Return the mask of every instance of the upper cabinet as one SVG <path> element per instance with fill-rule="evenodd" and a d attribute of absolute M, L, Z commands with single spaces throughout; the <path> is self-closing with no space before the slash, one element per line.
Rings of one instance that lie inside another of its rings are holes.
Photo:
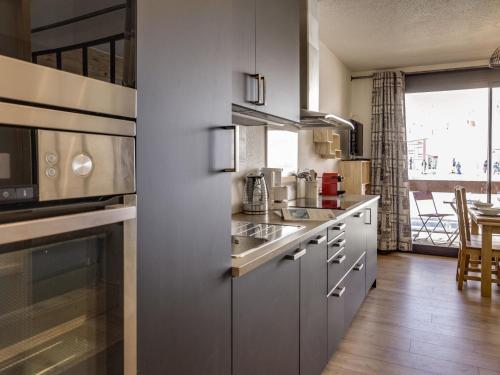
<path fill-rule="evenodd" d="M 300 118 L 300 84 L 299 45 L 299 0 L 233 0 L 233 103 L 269 114 L 298 122 Z"/>

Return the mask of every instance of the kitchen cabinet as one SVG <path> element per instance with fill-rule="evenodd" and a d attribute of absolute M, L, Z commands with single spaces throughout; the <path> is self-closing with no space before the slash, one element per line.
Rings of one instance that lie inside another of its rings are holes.
<path fill-rule="evenodd" d="M 365 255 L 363 254 L 356 262 L 354 266 L 346 277 L 345 305 L 344 306 L 344 331 L 348 330 L 353 320 L 366 295 L 365 288 L 366 276 Z"/>
<path fill-rule="evenodd" d="M 294 248 L 289 251 L 248 274 L 233 280 L 233 375 L 276 374 L 299 374 L 300 306 L 300 248 Z"/>
<path fill-rule="evenodd" d="M 297 246 L 249 273 L 233 280 L 233 375 L 268 374 L 284 374 L 319 375 L 340 343 L 361 305 L 376 275 L 376 228 L 377 200 L 360 209 L 355 209 L 346 217 Z"/>
<path fill-rule="evenodd" d="M 326 257 L 327 236 L 326 231 L 307 242 L 306 247 L 307 253 L 301 258 L 300 281 L 300 375 L 320 375 L 328 360 L 327 353 L 327 268 Z"/>
<path fill-rule="evenodd" d="M 255 0 L 232 0 L 233 11 L 232 18 L 232 103 L 254 109 L 257 107 L 252 102 L 256 100 L 258 81 L 250 76 L 256 74 L 256 63 L 255 59 L 256 49 L 256 7 Z"/>
<path fill-rule="evenodd" d="M 345 219 L 346 227 L 346 232 L 345 236 L 346 240 L 346 253 L 347 257 L 346 264 L 347 269 L 350 269 L 366 249 L 366 228 L 364 222 L 366 214 L 365 209 L 358 210 L 355 210 L 352 215 Z"/>
<path fill-rule="evenodd" d="M 365 222 L 366 250 L 366 294 L 375 285 L 377 273 L 377 259 L 378 237 L 378 201 L 374 201 L 365 210 L 366 214 L 364 224 Z"/>
<path fill-rule="evenodd" d="M 138 234 L 138 374 L 227 375 L 231 374 L 231 277 L 228 271 L 231 267 L 231 174 L 215 173 L 211 166 L 211 158 L 231 164 L 231 131 L 222 131 L 221 143 L 215 148 L 213 127 L 231 124 L 231 111 L 228 105 L 231 101 L 231 0 L 181 0 L 161 1 L 146 0 L 137 2 L 138 18 L 138 61 L 137 72 L 140 89 L 138 95 L 137 148 Z"/>
<path fill-rule="evenodd" d="M 294 121 L 300 121 L 300 84 L 299 19 L 299 0 L 233 0 L 233 59 L 233 103 L 262 112 Z"/>
<path fill-rule="evenodd" d="M 344 318 L 345 312 L 345 292 L 347 288 L 346 284 L 347 280 L 344 278 L 340 283 L 329 292 L 327 297 L 328 301 L 328 313 L 327 318 L 328 324 L 328 343 L 327 347 L 328 357 L 329 358 L 334 354 L 344 335 L 345 327 Z"/>
<path fill-rule="evenodd" d="M 369 194 L 369 190 L 371 175 L 371 162 L 368 160 L 344 160 L 340 162 L 339 172 L 344 176 L 344 189 L 347 194 L 355 194 L 362 195 Z"/>

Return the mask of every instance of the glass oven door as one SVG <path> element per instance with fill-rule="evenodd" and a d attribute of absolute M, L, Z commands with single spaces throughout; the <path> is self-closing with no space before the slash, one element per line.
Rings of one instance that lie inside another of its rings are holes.
<path fill-rule="evenodd" d="M 102 210 L 0 225 L 0 375 L 55 374 L 118 375 L 135 373 L 135 270 L 135 236 L 135 204 L 125 204 Z"/>

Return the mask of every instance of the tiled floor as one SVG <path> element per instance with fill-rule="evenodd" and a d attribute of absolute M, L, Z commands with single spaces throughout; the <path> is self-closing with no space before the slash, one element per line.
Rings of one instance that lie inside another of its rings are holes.
<path fill-rule="evenodd" d="M 398 253 L 398 254 L 379 256 L 379 269 L 376 289 L 372 290 L 365 301 L 340 347 L 327 366 L 323 375 L 387 374 L 450 374 L 500 375 L 500 286 L 493 286 L 493 298 L 489 300 L 480 298 L 480 284 L 470 280 L 462 293 L 457 290 L 455 282 L 456 259 Z"/>

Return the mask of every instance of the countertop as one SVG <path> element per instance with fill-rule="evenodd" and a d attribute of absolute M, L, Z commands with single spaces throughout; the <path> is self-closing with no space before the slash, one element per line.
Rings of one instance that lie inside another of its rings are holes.
<path fill-rule="evenodd" d="M 313 236 L 315 234 L 325 230 L 332 225 L 350 215 L 355 211 L 360 209 L 379 199 L 379 196 L 373 195 L 343 195 L 339 200 L 353 201 L 358 202 L 345 210 L 332 210 L 335 214 L 336 218 L 328 221 L 285 221 L 271 211 L 265 215 L 248 215 L 241 213 L 233 214 L 231 220 L 257 223 L 276 224 L 291 224 L 304 226 L 304 228 L 277 241 L 264 246 L 258 250 L 242 258 L 232 258 L 232 267 L 231 272 L 233 277 L 240 277 L 260 266 L 272 259 Z"/>

